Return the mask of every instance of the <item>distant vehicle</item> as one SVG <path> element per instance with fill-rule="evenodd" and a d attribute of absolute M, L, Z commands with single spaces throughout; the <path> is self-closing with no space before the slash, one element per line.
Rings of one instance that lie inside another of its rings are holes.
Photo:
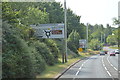
<path fill-rule="evenodd" d="M 110 54 L 110 56 L 115 56 L 115 51 L 111 51 Z"/>
<path fill-rule="evenodd" d="M 115 52 L 115 54 L 120 54 L 120 50 L 118 49 L 116 49 Z"/>
<path fill-rule="evenodd" d="M 100 55 L 105 55 L 105 52 L 104 51 L 100 51 Z"/>
<path fill-rule="evenodd" d="M 105 54 L 109 53 L 107 52 L 109 51 L 104 51 Z"/>

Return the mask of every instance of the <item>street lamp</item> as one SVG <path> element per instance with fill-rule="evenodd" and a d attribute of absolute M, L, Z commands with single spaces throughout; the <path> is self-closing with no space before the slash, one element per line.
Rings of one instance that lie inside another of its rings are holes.
<path fill-rule="evenodd" d="M 67 14 L 66 4 L 66 0 L 64 0 L 64 18 L 65 30 L 65 50 L 66 48 L 65 53 L 65 62 L 67 62 L 67 18 L 66 14 Z"/>

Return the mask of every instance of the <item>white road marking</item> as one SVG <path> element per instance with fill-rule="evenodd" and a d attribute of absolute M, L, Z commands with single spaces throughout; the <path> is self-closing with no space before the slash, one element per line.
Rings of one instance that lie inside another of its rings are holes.
<path fill-rule="evenodd" d="M 112 67 L 117 71 L 117 68 L 113 66 L 110 62 L 108 58 L 109 57 L 108 55 L 107 60 Z"/>
<path fill-rule="evenodd" d="M 76 74 L 77 76 L 80 71 L 78 70 Z"/>
<path fill-rule="evenodd" d="M 105 67 L 104 63 L 103 66 Z"/>
<path fill-rule="evenodd" d="M 102 62 L 103 66 L 107 72 L 108 75 L 111 76 L 110 72 L 108 71 L 104 63 L 103 58 L 102 56 Z"/>
<path fill-rule="evenodd" d="M 75 75 L 77 76 L 84 65 L 88 60 L 87 60 L 84 62 L 83 63 L 79 68 L 79 69 Z M 74 78 L 72 79 L 74 80 Z"/>
<path fill-rule="evenodd" d="M 105 68 L 104 66 L 105 70 L 107 70 L 106 66 Z"/>
<path fill-rule="evenodd" d="M 112 63 L 111 66 L 113 67 Z"/>
<path fill-rule="evenodd" d="M 109 75 L 110 77 L 111 75 L 109 71 L 108 70 L 107 72 Z"/>
<path fill-rule="evenodd" d="M 80 70 L 82 67 L 79 68 L 79 69 Z"/>
<path fill-rule="evenodd" d="M 118 69 L 114 67 L 115 71 L 116 70 Z"/>

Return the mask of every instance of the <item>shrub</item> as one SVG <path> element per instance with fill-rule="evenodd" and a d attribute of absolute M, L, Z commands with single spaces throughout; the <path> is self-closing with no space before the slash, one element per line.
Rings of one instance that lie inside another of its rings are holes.
<path fill-rule="evenodd" d="M 58 60 L 58 57 L 60 52 L 58 47 L 57 46 L 56 42 L 55 41 L 51 39 L 46 39 L 48 40 L 45 40 L 46 45 L 49 47 L 50 51 L 52 54 L 54 58 L 54 60 L 57 64 Z"/>
<path fill-rule="evenodd" d="M 16 29 L 6 23 L 3 23 L 3 38 L 2 40 L 3 44 L 3 48 L 2 53 L 3 51 L 2 58 L 2 62 L 3 60 L 2 67 L 3 72 L 2 70 L 3 75 L 2 73 L 3 78 L 34 78 L 36 73 L 41 73 L 45 68 L 45 62 L 42 58 L 40 54 L 39 55 L 35 48 L 34 46 L 34 48 L 30 47 L 28 47 L 27 42 L 26 44 L 25 40 L 21 39 L 21 38 L 18 33 L 19 33 L 18 31 L 16 32 Z"/>
<path fill-rule="evenodd" d="M 54 62 L 54 57 L 50 51 L 50 50 L 45 43 L 43 43 L 38 41 L 34 43 L 34 45 L 36 49 L 45 61 L 48 65 L 54 65 L 55 61 Z"/>

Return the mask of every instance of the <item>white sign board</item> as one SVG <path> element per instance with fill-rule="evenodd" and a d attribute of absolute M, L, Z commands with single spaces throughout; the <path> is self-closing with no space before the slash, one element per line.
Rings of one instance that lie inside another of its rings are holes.
<path fill-rule="evenodd" d="M 79 41 L 79 48 L 86 48 L 86 39 L 82 39 L 80 40 Z"/>
<path fill-rule="evenodd" d="M 39 37 L 40 38 L 64 38 L 64 24 L 60 23 L 58 24 L 44 24 L 34 25 L 30 25 L 35 31 L 35 36 Z"/>

